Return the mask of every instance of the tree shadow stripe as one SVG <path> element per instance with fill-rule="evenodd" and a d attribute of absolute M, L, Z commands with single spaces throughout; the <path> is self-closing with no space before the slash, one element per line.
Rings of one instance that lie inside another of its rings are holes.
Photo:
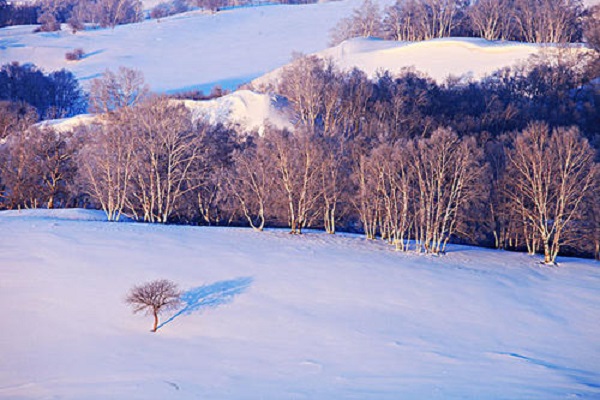
<path fill-rule="evenodd" d="M 183 307 L 168 319 L 160 324 L 157 328 L 157 330 L 161 328 L 175 319 L 183 315 L 188 315 L 206 308 L 214 308 L 228 303 L 232 301 L 234 297 L 244 292 L 250 287 L 253 282 L 253 277 L 241 277 L 231 280 L 221 281 L 208 285 L 201 286 L 190 289 L 184 292 L 180 297 Z"/>

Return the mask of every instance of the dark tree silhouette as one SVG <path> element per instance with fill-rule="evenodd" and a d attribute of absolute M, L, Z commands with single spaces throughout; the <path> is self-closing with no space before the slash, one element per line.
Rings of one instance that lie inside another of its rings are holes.
<path fill-rule="evenodd" d="M 180 304 L 180 297 L 181 293 L 176 284 L 171 281 L 165 279 L 161 279 L 146 283 L 142 285 L 133 287 L 130 292 L 125 301 L 133 307 L 133 312 L 136 313 L 144 311 L 147 315 L 153 315 L 154 321 L 152 332 L 156 332 L 159 320 L 158 315 L 163 311 L 175 308 Z"/>

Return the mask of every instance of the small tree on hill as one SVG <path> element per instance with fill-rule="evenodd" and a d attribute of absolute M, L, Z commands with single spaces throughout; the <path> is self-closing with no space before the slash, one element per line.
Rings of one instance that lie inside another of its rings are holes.
<path fill-rule="evenodd" d="M 152 332 L 156 332 L 159 320 L 158 315 L 163 311 L 175 308 L 180 304 L 180 297 L 181 293 L 176 284 L 171 281 L 164 279 L 149 282 L 139 286 L 134 286 L 131 290 L 125 301 L 133 307 L 133 312 L 136 313 L 143 311 L 148 315 L 153 315 L 154 321 Z"/>

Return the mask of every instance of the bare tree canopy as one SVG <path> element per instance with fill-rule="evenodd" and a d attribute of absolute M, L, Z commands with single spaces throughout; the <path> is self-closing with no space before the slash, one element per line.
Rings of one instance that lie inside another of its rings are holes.
<path fill-rule="evenodd" d="M 91 83 L 89 101 L 89 107 L 91 112 L 96 113 L 109 113 L 125 107 L 131 107 L 138 103 L 148 96 L 149 92 L 149 87 L 145 84 L 143 75 L 140 71 L 124 67 L 120 67 L 117 73 L 106 70 L 101 78 L 94 79 Z"/>
<path fill-rule="evenodd" d="M 143 284 L 132 288 L 125 300 L 127 304 L 131 305 L 134 313 L 144 312 L 148 315 L 152 315 L 154 319 L 152 333 L 157 331 L 159 320 L 159 314 L 167 310 L 171 310 L 177 308 L 180 304 L 180 297 L 181 293 L 176 284 L 171 281 L 164 279 L 160 279 Z"/>
<path fill-rule="evenodd" d="M 530 227 L 531 240 L 539 240 L 543 248 L 545 264 L 555 263 L 559 250 L 570 230 L 575 227 L 577 218 L 587 193 L 594 185 L 598 169 L 594 162 L 594 151 L 576 128 L 558 128 L 551 131 L 545 123 L 533 123 L 516 137 L 514 148 L 508 152 L 509 168 L 512 183 L 508 188 L 508 195 L 515 207 L 520 213 L 526 227 Z"/>

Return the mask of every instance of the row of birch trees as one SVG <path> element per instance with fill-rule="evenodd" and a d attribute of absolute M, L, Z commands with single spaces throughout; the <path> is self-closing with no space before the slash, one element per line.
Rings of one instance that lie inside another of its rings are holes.
<path fill-rule="evenodd" d="M 32 125 L 26 115 L 16 119 L 0 148 L 0 196 L 4 208 L 35 207 L 93 207 L 103 209 L 110 221 L 118 221 L 124 216 L 149 223 L 247 224 L 259 232 L 270 226 L 288 227 L 291 233 L 300 234 L 307 228 L 318 228 L 332 234 L 340 230 L 363 232 L 367 240 L 383 239 L 401 251 L 412 250 L 434 254 L 444 253 L 450 240 L 544 253 L 546 263 L 553 263 L 561 251 L 600 257 L 599 173 L 595 150 L 577 127 L 552 126 L 545 122 L 533 122 L 501 135 L 463 132 L 440 123 L 423 110 L 430 109 L 426 94 L 434 89 L 413 76 L 394 82 L 375 84 L 356 71 L 343 74 L 320 59 L 303 57 L 284 70 L 278 86 L 270 89 L 287 99 L 294 127 L 293 131 L 267 126 L 262 135 L 236 132 L 232 129 L 195 119 L 181 101 L 150 94 L 139 73 L 128 70 L 112 73 L 93 83 L 89 101 L 97 113 L 94 122 L 69 130 Z"/>
<path fill-rule="evenodd" d="M 337 44 L 344 40 L 356 37 L 380 37 L 388 40 L 417 41 L 456 36 L 473 36 L 491 40 L 502 40 L 521 41 L 533 43 L 567 43 L 580 42 L 592 31 L 598 30 L 589 25 L 598 23 L 597 15 L 598 6 L 586 8 L 582 0 L 399 0 L 381 10 L 378 3 L 372 0 L 366 0 L 351 15 L 341 20 L 332 31 L 332 43 Z"/>

